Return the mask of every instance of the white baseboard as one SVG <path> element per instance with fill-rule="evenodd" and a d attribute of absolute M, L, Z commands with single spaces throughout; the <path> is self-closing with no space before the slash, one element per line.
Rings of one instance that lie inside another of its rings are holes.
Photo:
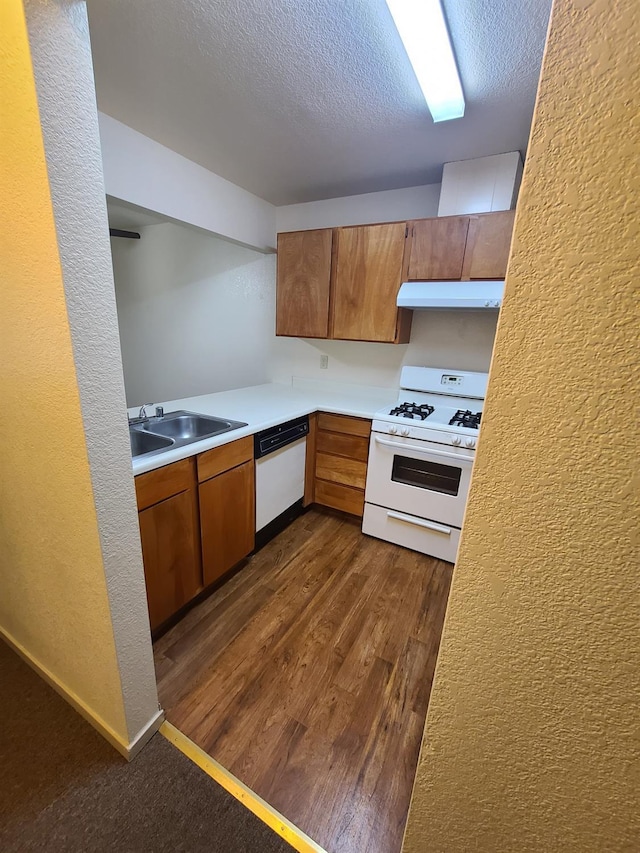
<path fill-rule="evenodd" d="M 27 649 L 0 626 L 0 637 L 48 684 L 82 716 L 127 760 L 131 760 L 142 748 L 160 727 L 164 719 L 164 712 L 161 708 L 141 729 L 129 743 L 119 735 L 97 714 L 82 701 L 76 694 L 60 681 L 56 676 L 29 653 Z"/>

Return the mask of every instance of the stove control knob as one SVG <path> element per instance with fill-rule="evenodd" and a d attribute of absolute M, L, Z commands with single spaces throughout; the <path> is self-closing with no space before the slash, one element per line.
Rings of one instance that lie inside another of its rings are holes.
<path fill-rule="evenodd" d="M 397 432 L 397 427 L 394 425 L 390 425 L 388 430 L 390 434 L 396 434 Z"/>
<path fill-rule="evenodd" d="M 401 431 L 401 434 L 406 437 L 407 436 L 409 436 L 410 432 L 409 428 L 405 427 L 403 427 Z"/>
<path fill-rule="evenodd" d="M 458 436 L 453 436 L 451 439 L 451 443 L 456 446 L 462 445 L 461 444 L 462 439 Z"/>
<path fill-rule="evenodd" d="M 465 440 L 465 444 L 467 448 L 475 448 L 476 443 L 474 438 L 468 438 Z"/>

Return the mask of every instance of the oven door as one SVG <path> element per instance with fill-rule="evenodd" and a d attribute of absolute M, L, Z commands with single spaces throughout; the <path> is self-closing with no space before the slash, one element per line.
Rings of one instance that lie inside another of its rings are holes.
<path fill-rule="evenodd" d="M 373 432 L 371 436 L 365 500 L 369 503 L 461 528 L 469 487 L 474 456 L 468 450 L 418 439 L 402 438 Z"/>

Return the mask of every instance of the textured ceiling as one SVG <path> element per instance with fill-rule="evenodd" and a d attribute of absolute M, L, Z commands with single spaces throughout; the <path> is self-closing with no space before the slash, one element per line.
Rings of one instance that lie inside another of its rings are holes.
<path fill-rule="evenodd" d="M 423 184 L 440 180 L 443 162 L 526 148 L 551 0 L 443 0 L 468 104 L 464 119 L 434 125 L 383 0 L 88 0 L 98 104 L 102 111 L 267 200 L 282 204 Z"/>

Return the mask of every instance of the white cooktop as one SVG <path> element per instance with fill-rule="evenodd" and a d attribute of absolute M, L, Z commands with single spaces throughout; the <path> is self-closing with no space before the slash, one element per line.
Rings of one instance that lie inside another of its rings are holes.
<path fill-rule="evenodd" d="M 445 368 L 409 367 L 402 368 L 400 389 L 395 407 L 386 407 L 375 413 L 375 420 L 411 427 L 412 434 L 416 428 L 443 430 L 468 435 L 478 435 L 479 428 L 449 424 L 449 422 L 459 410 L 475 413 L 482 412 L 487 382 L 488 374 L 477 372 L 449 370 Z M 419 416 L 409 417 L 402 414 L 391 414 L 392 409 L 405 403 L 420 406 L 425 404 L 433 407 L 434 411 L 423 420 Z"/>

